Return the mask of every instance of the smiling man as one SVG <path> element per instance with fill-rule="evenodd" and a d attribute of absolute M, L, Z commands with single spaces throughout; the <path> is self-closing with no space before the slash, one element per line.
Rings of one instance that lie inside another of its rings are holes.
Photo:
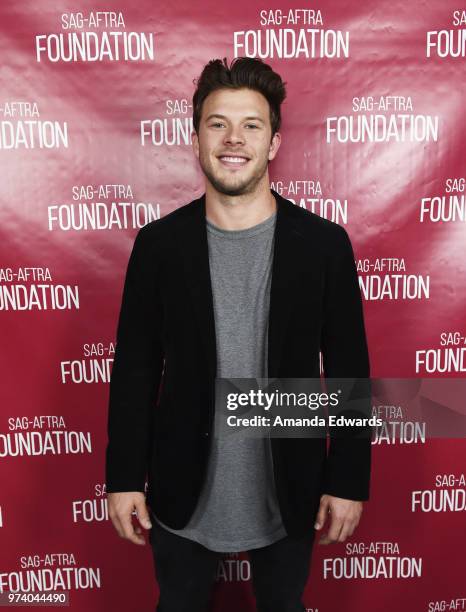
<path fill-rule="evenodd" d="M 286 96 L 283 80 L 266 64 L 254 58 L 236 58 L 229 67 L 226 59 L 209 61 L 198 80 L 193 99 L 193 148 L 205 178 L 205 194 L 138 231 L 127 269 L 117 333 L 117 343 L 110 388 L 106 477 L 110 517 L 119 535 L 137 544 L 146 543 L 139 526 L 132 527 L 132 511 L 149 534 L 160 593 L 157 612 L 207 611 L 220 553 L 248 551 L 258 611 L 265 612 L 304 611 L 302 596 L 308 576 L 314 536 L 330 515 L 330 528 L 320 543 L 343 542 L 354 532 L 369 494 L 370 440 L 332 439 L 328 452 L 325 439 L 214 437 L 215 378 L 319 378 L 321 353 L 327 377 L 369 377 L 369 362 L 360 294 L 352 247 L 345 229 L 293 204 L 271 189 L 268 167 L 280 148 L 281 105 Z"/>

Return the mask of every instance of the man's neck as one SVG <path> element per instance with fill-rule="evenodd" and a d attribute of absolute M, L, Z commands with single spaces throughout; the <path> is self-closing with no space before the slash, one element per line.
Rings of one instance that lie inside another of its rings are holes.
<path fill-rule="evenodd" d="M 277 204 L 275 198 L 270 189 L 267 182 L 264 187 L 257 191 L 239 196 L 229 196 L 218 192 L 209 184 L 206 185 L 206 218 L 215 225 L 223 229 L 230 230 L 240 230 L 255 226 L 270 217 L 276 212 Z"/>

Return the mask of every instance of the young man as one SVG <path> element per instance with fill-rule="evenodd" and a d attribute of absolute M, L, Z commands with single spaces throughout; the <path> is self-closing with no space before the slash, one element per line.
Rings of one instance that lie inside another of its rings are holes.
<path fill-rule="evenodd" d="M 229 67 L 225 59 L 208 62 L 201 75 L 193 99 L 193 147 L 205 177 L 205 194 L 141 229 L 136 237 L 126 274 L 110 388 L 106 477 L 110 517 L 119 535 L 137 544 L 146 543 L 139 526 L 134 529 L 131 518 L 133 510 L 150 537 L 160 594 L 157 612 L 206 611 L 221 552 L 248 551 L 258 611 L 303 611 L 302 595 L 308 575 L 315 530 L 321 529 L 330 513 L 330 529 L 320 543 L 343 542 L 354 532 L 369 494 L 370 440 L 332 439 L 328 453 L 326 439 L 280 438 L 240 439 L 236 436 L 213 438 L 215 377 L 319 378 L 321 353 L 326 377 L 369 377 L 369 364 L 361 299 L 351 243 L 344 228 L 292 204 L 270 188 L 268 165 L 280 148 L 280 106 L 286 95 L 284 82 L 267 64 L 252 58 L 236 58 Z M 144 492 L 148 473 L 147 504 Z"/>

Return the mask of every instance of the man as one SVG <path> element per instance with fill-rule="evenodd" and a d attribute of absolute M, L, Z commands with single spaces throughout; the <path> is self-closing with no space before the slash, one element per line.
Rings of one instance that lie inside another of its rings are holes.
<path fill-rule="evenodd" d="M 247 550 L 251 561 L 253 586 L 259 612 L 305 610 L 301 598 L 307 580 L 314 537 L 330 513 L 330 528 L 320 543 L 343 542 L 354 532 L 369 494 L 370 440 L 332 439 L 328 453 L 326 439 L 281 438 L 263 439 L 213 438 L 215 377 L 319 378 L 321 351 L 325 377 L 369 377 L 369 364 L 361 300 L 352 246 L 344 228 L 292 204 L 270 188 L 268 165 L 280 148 L 281 105 L 286 95 L 284 82 L 265 62 L 250 58 L 236 58 L 228 68 L 227 59 L 210 61 L 201 73 L 193 99 L 193 147 L 205 177 L 205 194 L 139 230 L 129 260 L 122 300 L 110 389 L 106 477 L 110 517 L 119 535 L 137 544 L 146 543 L 140 527 L 132 528 L 132 511 L 149 534 L 160 592 L 158 612 L 206 611 L 220 553 Z M 144 492 L 148 473 L 147 505 Z"/>

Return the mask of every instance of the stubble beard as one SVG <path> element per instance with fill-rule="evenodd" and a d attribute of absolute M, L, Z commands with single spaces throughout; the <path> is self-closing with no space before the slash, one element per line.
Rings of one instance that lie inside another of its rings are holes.
<path fill-rule="evenodd" d="M 260 166 L 249 178 L 245 178 L 234 184 L 228 182 L 223 180 L 217 175 L 214 172 L 211 166 L 205 162 L 201 155 L 199 158 L 200 165 L 203 172 L 216 191 L 225 195 L 232 196 L 238 196 L 253 192 L 258 184 L 265 174 L 268 166 L 268 159 L 267 156 Z"/>

